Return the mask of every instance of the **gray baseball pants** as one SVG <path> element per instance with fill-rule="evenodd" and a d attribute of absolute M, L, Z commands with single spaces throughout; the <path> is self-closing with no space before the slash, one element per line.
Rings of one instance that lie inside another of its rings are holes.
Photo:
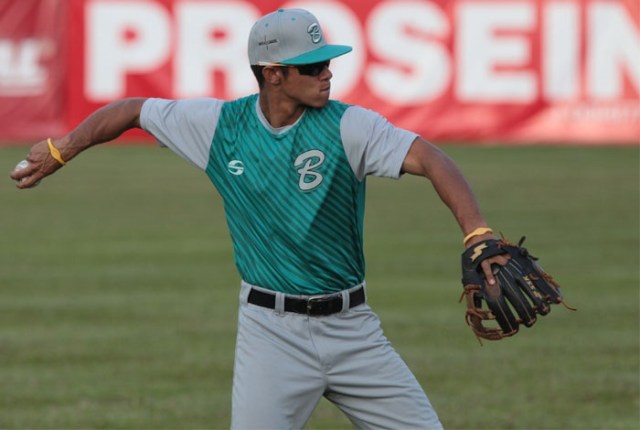
<path fill-rule="evenodd" d="M 349 309 L 348 294 L 343 292 L 344 303 L 342 312 L 327 316 L 313 317 L 283 311 L 283 295 L 278 293 L 275 310 L 246 303 L 251 286 L 243 282 L 241 287 L 232 399 L 232 429 L 296 429 L 303 428 L 323 395 L 342 410 L 358 429 L 441 429 L 442 425 L 419 383 L 383 334 L 378 317 L 366 303 Z"/>

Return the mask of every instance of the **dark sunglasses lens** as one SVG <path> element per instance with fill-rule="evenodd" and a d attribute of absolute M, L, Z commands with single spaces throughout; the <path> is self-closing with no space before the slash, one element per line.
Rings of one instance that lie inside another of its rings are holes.
<path fill-rule="evenodd" d="M 297 66 L 298 71 L 301 75 L 316 76 L 320 75 L 326 67 L 328 67 L 330 63 L 328 60 L 323 62 L 315 63 Z"/>

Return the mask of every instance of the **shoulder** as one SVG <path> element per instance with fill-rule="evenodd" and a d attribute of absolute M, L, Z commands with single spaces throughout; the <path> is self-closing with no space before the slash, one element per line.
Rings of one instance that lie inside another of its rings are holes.
<path fill-rule="evenodd" d="M 341 133 L 346 140 L 360 140 L 365 139 L 373 133 L 376 128 L 381 128 L 388 124 L 385 118 L 377 112 L 358 106 L 353 105 L 346 108 L 341 118 Z"/>
<path fill-rule="evenodd" d="M 210 145 L 218 123 L 222 109 L 226 102 L 223 100 L 211 98 L 200 98 L 173 100 L 167 99 L 152 98 L 146 100 L 141 109 L 140 120 L 141 127 L 153 136 L 163 146 L 168 147 L 181 156 L 204 170 L 208 162 Z"/>
<path fill-rule="evenodd" d="M 182 99 L 175 100 L 171 99 L 149 98 L 144 103 L 141 110 L 141 123 L 144 127 L 145 123 L 155 122 L 169 119 L 170 118 L 179 118 L 189 120 L 196 120 L 207 119 L 208 121 L 218 116 L 225 102 L 224 100 L 212 98 L 204 98 Z"/>
<path fill-rule="evenodd" d="M 219 116 L 220 123 L 225 127 L 230 127 L 234 128 L 238 124 L 250 121 L 257 116 L 256 113 L 256 106 L 258 97 L 257 93 L 249 96 L 225 102 L 222 106 Z"/>
<path fill-rule="evenodd" d="M 348 138 L 354 138 L 375 139 L 377 135 L 380 138 L 389 138 L 395 135 L 399 135 L 408 136 L 412 140 L 417 137 L 416 133 L 400 128 L 393 124 L 386 118 L 378 112 L 359 106 L 348 106 L 341 120 L 341 131 L 343 135 Z"/>
<path fill-rule="evenodd" d="M 379 122 L 387 122 L 386 118 L 377 112 L 363 107 L 355 105 L 351 105 L 345 111 L 343 117 L 343 121 L 346 125 L 353 124 L 357 126 L 361 126 L 365 125 L 372 126 Z"/>
<path fill-rule="evenodd" d="M 258 94 L 252 94 L 252 95 L 236 99 L 237 100 L 228 101 L 224 102 L 223 108 L 227 111 L 233 111 L 235 112 L 249 108 L 254 108 L 258 98 Z"/>
<path fill-rule="evenodd" d="M 146 99 L 143 105 L 143 110 L 151 111 L 152 110 L 171 110 L 169 109 L 193 110 L 210 109 L 221 106 L 227 102 L 221 99 L 202 97 L 204 98 L 178 99 L 150 98 Z"/>
<path fill-rule="evenodd" d="M 356 175 L 361 179 L 366 175 L 382 176 L 395 178 L 399 177 L 401 165 L 412 143 L 417 136 L 416 134 L 395 126 L 379 113 L 359 106 L 351 106 L 344 113 L 341 120 L 340 129 L 343 145 Z"/>

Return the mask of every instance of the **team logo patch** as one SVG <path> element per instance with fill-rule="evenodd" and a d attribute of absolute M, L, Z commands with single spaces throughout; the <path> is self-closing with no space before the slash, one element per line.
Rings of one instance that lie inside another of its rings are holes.
<path fill-rule="evenodd" d="M 295 167 L 300 167 L 296 172 L 300 175 L 298 184 L 300 189 L 303 191 L 310 191 L 318 187 L 322 182 L 324 178 L 321 174 L 313 170 L 318 168 L 324 163 L 325 155 L 321 150 L 309 150 L 299 155 L 294 162 Z"/>
<path fill-rule="evenodd" d="M 233 160 L 228 163 L 228 171 L 233 175 L 234 175 L 238 176 L 243 174 L 245 169 L 244 164 L 242 161 L 238 160 Z"/>
<path fill-rule="evenodd" d="M 313 43 L 316 44 L 320 43 L 322 39 L 322 33 L 320 27 L 317 23 L 313 23 L 308 27 L 307 32 L 310 36 Z"/>

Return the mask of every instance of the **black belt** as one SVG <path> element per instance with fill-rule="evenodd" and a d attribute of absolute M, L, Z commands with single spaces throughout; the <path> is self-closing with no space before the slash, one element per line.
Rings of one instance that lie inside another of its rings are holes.
<path fill-rule="evenodd" d="M 325 316 L 340 312 L 343 310 L 343 302 L 342 293 L 320 296 L 313 296 L 306 298 L 302 298 L 285 296 L 284 305 L 284 311 L 314 316 Z M 248 303 L 271 309 L 275 309 L 276 298 L 276 294 L 262 291 L 252 288 L 248 296 Z M 354 290 L 349 293 L 349 300 L 350 308 L 363 304 L 365 301 L 365 295 L 364 286 Z"/>

